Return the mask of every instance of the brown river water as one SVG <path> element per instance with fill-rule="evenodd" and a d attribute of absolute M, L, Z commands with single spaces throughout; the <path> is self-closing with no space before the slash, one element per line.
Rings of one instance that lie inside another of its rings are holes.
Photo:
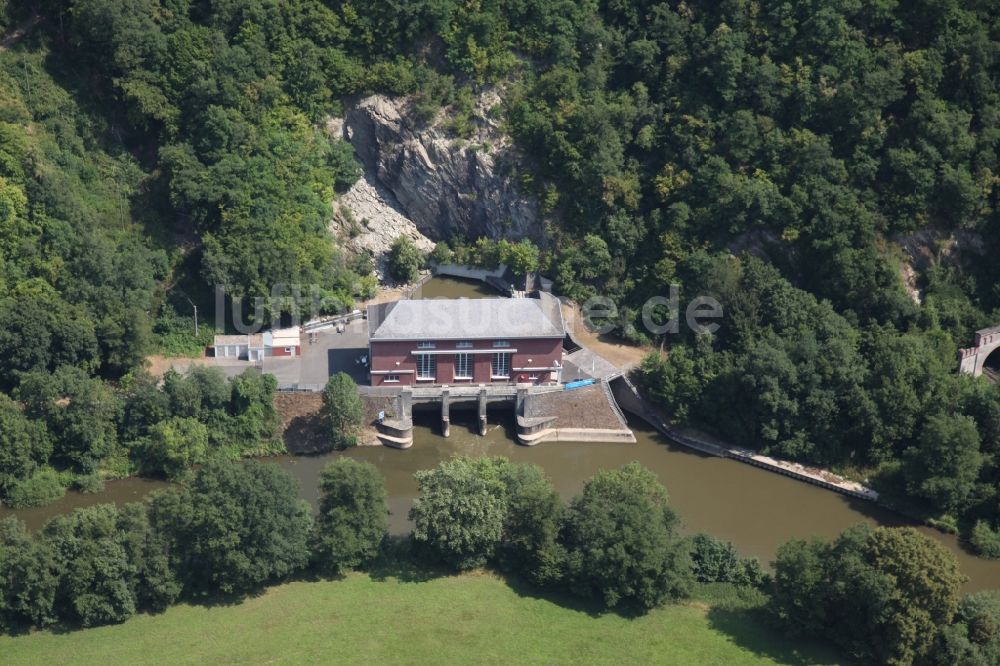
<path fill-rule="evenodd" d="M 385 475 L 391 512 L 390 527 L 395 534 L 410 530 L 406 515 L 417 493 L 413 472 L 434 467 L 441 461 L 459 455 L 501 455 L 517 462 L 530 462 L 542 466 L 561 495 L 568 499 L 580 490 L 585 480 L 600 470 L 618 467 L 634 459 L 655 472 L 667 489 L 687 532 L 702 531 L 733 542 L 742 553 L 759 557 L 764 563 L 771 561 L 779 544 L 793 538 L 834 537 L 847 527 L 860 522 L 896 526 L 908 524 L 903 518 L 870 502 L 853 499 L 738 462 L 706 456 L 669 441 L 639 419 L 632 422 L 637 444 L 610 444 L 550 442 L 527 448 L 513 442 L 513 414 L 500 410 L 490 413 L 490 429 L 483 438 L 477 435 L 475 411 L 453 409 L 450 438 L 438 435 L 436 412 L 415 413 L 414 444 L 408 451 L 381 447 L 360 447 L 343 452 L 307 457 L 282 456 L 264 459 L 280 465 L 300 481 L 303 497 L 315 506 L 318 498 L 318 476 L 323 465 L 342 454 L 376 464 Z M 32 529 L 39 529 L 49 517 L 94 503 L 138 501 L 149 492 L 167 486 L 165 482 L 136 478 L 108 482 L 103 492 L 86 495 L 70 491 L 62 500 L 44 507 L 16 510 L 0 508 L 0 519 L 8 515 L 19 515 Z M 955 537 L 921 526 L 923 532 L 943 543 L 956 554 L 969 581 L 965 590 L 1000 589 L 1000 563 L 979 559 L 966 552 Z M 462 282 L 436 279 L 423 288 L 435 296 L 485 295 L 490 292 L 477 290 L 472 294 Z"/>

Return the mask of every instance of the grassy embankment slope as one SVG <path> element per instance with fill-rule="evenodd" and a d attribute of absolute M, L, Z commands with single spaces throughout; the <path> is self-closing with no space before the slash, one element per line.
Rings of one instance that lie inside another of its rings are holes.
<path fill-rule="evenodd" d="M 353 574 L 341 581 L 297 582 L 271 588 L 259 596 L 234 605 L 173 607 L 160 616 L 139 616 L 121 625 L 62 633 L 38 632 L 26 636 L 0 638 L 0 655 L 6 664 L 49 663 L 346 663 L 495 663 L 511 661 L 538 663 L 642 663 L 711 664 L 838 663 L 836 655 L 817 646 L 795 643 L 761 623 L 752 612 L 696 601 L 657 610 L 639 618 L 626 618 L 614 613 L 596 614 L 578 606 L 539 597 L 488 574 L 441 577 L 413 583 L 390 577 L 377 580 L 366 574 Z"/>

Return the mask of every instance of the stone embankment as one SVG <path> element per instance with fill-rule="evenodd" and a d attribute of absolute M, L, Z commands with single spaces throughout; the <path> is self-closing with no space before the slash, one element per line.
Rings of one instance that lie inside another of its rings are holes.
<path fill-rule="evenodd" d="M 879 495 L 877 491 L 828 471 L 765 456 L 750 450 L 715 441 L 702 434 L 673 426 L 644 398 L 625 375 L 613 381 L 613 390 L 619 405 L 649 422 L 652 426 L 675 442 L 713 456 L 728 458 L 856 498 L 877 502 Z"/>

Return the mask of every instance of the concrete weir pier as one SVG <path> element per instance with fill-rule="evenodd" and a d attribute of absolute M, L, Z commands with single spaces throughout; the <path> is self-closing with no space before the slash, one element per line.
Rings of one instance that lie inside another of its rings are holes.
<path fill-rule="evenodd" d="M 441 426 L 442 434 L 445 438 L 450 436 L 450 404 L 449 391 L 446 389 L 442 391 L 441 398 Z"/>
<path fill-rule="evenodd" d="M 556 441 L 634 443 L 635 439 L 606 384 L 602 382 L 570 390 L 561 385 L 540 386 L 530 385 L 501 385 L 410 387 L 391 389 L 380 387 L 361 387 L 366 394 L 392 398 L 391 412 L 377 424 L 378 437 L 385 445 L 397 448 L 409 448 L 413 442 L 413 421 L 412 412 L 414 405 L 439 404 L 442 437 L 450 436 L 451 408 L 459 404 L 474 404 L 477 410 L 479 435 L 485 435 L 488 428 L 488 406 L 500 403 L 515 410 L 518 442 L 530 446 L 546 441 Z"/>
<path fill-rule="evenodd" d="M 487 431 L 487 412 L 488 396 L 485 388 L 480 390 L 478 397 L 478 412 L 479 434 L 480 436 L 484 436 Z"/>
<path fill-rule="evenodd" d="M 387 414 L 377 425 L 378 437 L 383 444 L 395 448 L 406 449 L 411 447 L 413 442 L 413 431 L 412 408 L 413 400 L 412 391 L 406 389 L 396 392 L 391 416 Z"/>

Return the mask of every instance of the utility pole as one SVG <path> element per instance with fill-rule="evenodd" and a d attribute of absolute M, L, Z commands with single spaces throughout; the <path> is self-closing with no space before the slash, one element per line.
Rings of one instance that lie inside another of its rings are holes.
<path fill-rule="evenodd" d="M 195 335 L 197 338 L 199 329 L 198 326 L 198 309 L 197 305 L 195 305 L 192 300 L 185 295 L 185 298 L 192 306 L 194 314 L 194 319 Z"/>

